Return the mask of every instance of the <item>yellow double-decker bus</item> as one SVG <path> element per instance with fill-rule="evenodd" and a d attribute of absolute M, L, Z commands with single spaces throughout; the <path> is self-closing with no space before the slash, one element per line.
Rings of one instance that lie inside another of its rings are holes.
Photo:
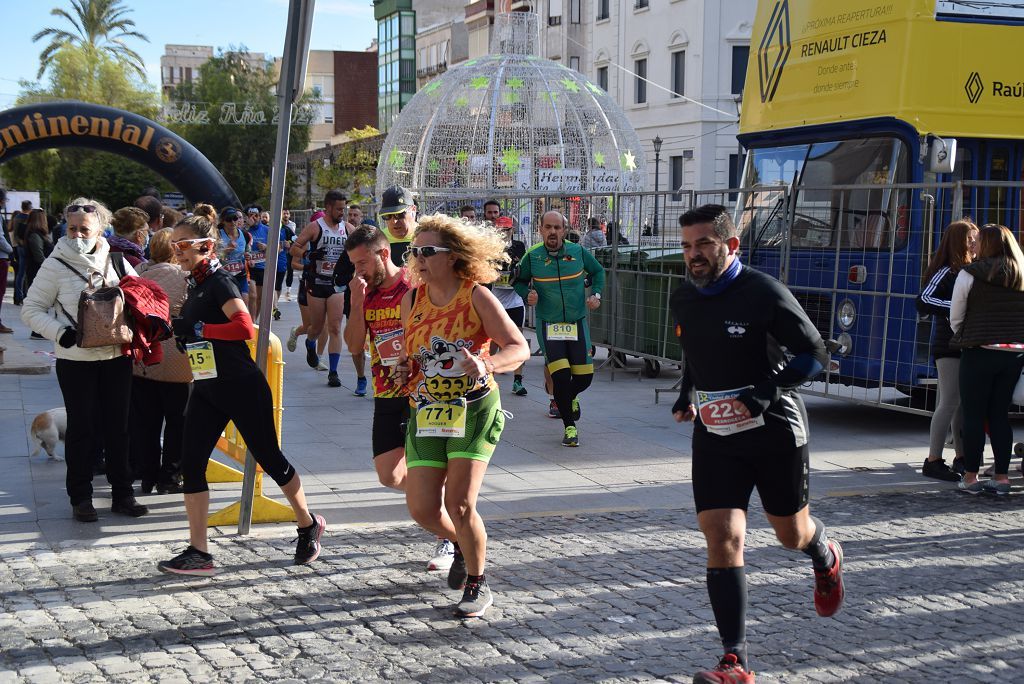
<path fill-rule="evenodd" d="M 740 141 L 747 151 L 737 211 L 747 262 L 780 278 L 794 291 L 825 338 L 839 338 L 844 349 L 835 356 L 827 380 L 835 386 L 898 389 L 912 395 L 934 383 L 928 351 L 932 321 L 918 317 L 914 301 L 928 257 L 949 221 L 967 215 L 979 223 L 1000 223 L 1019 233 L 1021 226 L 1021 181 L 1024 174 L 1024 74 L 1019 48 L 1024 39 L 1024 6 L 1017 2 L 960 2 L 948 0 L 760 0 L 755 21 L 741 114 Z"/>

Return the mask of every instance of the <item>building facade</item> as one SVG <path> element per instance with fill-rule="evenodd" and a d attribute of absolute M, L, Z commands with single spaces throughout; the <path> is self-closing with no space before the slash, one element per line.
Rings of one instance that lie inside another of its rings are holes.
<path fill-rule="evenodd" d="M 655 188 L 655 159 L 659 158 L 659 189 L 723 189 L 737 185 L 740 160 L 736 138 L 756 0 L 538 0 L 535 10 L 542 15 L 542 44 L 547 56 L 581 72 L 612 95 L 626 113 L 645 147 L 649 171 L 648 188 Z M 662 139 L 660 154 L 655 155 L 654 138 Z"/>
<path fill-rule="evenodd" d="M 369 126 L 377 127 L 376 82 L 377 53 L 373 52 L 310 50 L 308 59 L 304 89 L 320 101 L 316 119 L 312 127 L 308 151 L 340 143 L 346 140 L 344 133 L 354 128 Z"/>
<path fill-rule="evenodd" d="M 417 58 L 416 62 L 417 90 L 435 77 L 445 72 L 449 68 L 468 59 L 468 35 L 461 6 L 456 8 L 455 16 L 441 23 L 424 28 L 416 34 Z"/>
<path fill-rule="evenodd" d="M 214 56 L 213 46 L 178 45 L 165 44 L 165 52 L 160 58 L 161 68 L 161 91 L 165 97 L 170 96 L 174 88 L 183 83 L 198 81 L 200 77 L 200 67 Z"/>

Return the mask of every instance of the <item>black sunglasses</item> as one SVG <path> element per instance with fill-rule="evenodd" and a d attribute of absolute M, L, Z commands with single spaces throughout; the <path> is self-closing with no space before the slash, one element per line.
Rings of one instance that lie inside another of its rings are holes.
<path fill-rule="evenodd" d="M 416 258 L 433 256 L 439 253 L 445 253 L 453 251 L 449 248 L 431 246 L 415 247 L 410 246 L 406 253 L 406 259 L 410 255 Z"/>
<path fill-rule="evenodd" d="M 69 214 L 78 212 L 93 213 L 97 211 L 97 206 L 90 204 L 77 204 L 73 205 L 68 205 L 64 211 Z"/>

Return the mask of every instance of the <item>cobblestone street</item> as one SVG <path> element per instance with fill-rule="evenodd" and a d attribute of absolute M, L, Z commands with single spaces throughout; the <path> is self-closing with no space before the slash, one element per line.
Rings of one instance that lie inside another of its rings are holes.
<path fill-rule="evenodd" d="M 567 516 L 526 517 L 491 522 L 490 576 L 497 602 L 485 620 L 461 623 L 450 616 L 456 593 L 445 589 L 442 576 L 423 572 L 430 541 L 410 525 L 350 526 L 330 532 L 322 559 L 312 567 L 292 568 L 287 535 L 218 538 L 213 547 L 222 571 L 216 578 L 186 581 L 155 574 L 155 562 L 173 552 L 175 545 L 120 543 L 97 547 L 75 541 L 4 553 L 0 566 L 0 647 L 5 671 L 0 681 L 357 681 L 689 681 L 693 671 L 713 661 L 719 649 L 704 586 L 703 549 L 693 514 L 675 509 Z M 1019 570 L 1024 562 L 1024 510 L 1019 501 L 978 499 L 947 492 L 831 498 L 814 506 L 847 551 L 847 604 L 837 618 L 824 620 L 813 614 L 810 566 L 804 557 L 779 548 L 753 508 L 748 556 L 751 659 L 761 679 L 783 681 L 1021 681 L 1024 675 L 1024 637 L 1019 626 L 1024 586 Z"/>

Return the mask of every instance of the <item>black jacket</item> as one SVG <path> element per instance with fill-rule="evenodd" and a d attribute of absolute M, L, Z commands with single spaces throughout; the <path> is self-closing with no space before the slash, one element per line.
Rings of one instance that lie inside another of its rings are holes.
<path fill-rule="evenodd" d="M 916 305 L 919 313 L 933 315 L 934 329 L 931 345 L 933 357 L 937 359 L 942 358 L 960 358 L 960 350 L 951 346 L 950 342 L 953 335 L 949 319 L 952 295 L 957 273 L 946 266 L 938 270 L 929 280 L 917 298 Z"/>
<path fill-rule="evenodd" d="M 962 348 L 977 347 L 995 344 L 1024 344 L 1024 292 L 1002 286 L 998 274 L 998 262 L 992 259 L 982 259 L 971 264 L 964 269 L 974 277 L 967 301 L 966 316 L 954 343 Z"/>

